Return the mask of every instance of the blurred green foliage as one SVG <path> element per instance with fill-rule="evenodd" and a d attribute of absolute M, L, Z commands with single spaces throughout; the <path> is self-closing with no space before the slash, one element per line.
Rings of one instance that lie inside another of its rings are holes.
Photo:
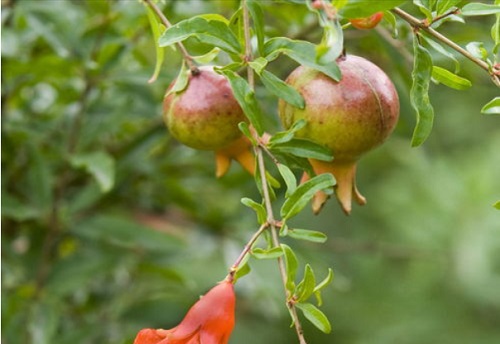
<path fill-rule="evenodd" d="M 225 276 L 230 265 L 257 226 L 254 214 L 240 203 L 240 197 L 259 198 L 252 179 L 238 166 L 233 166 L 230 174 L 216 181 L 212 154 L 183 147 L 170 137 L 161 120 L 161 102 L 166 85 L 176 76 L 180 63 L 179 53 L 167 48 L 164 68 L 155 84 L 147 84 L 155 65 L 155 47 L 144 7 L 137 1 L 11 1 L 2 1 L 2 342 L 6 344 L 37 343 L 131 343 L 138 330 L 144 327 L 174 327 L 197 298 Z M 368 206 L 355 208 L 351 217 L 345 217 L 332 200 L 318 217 L 307 211 L 290 221 L 297 227 L 324 231 L 330 239 L 324 244 L 289 241 L 303 261 L 311 262 L 323 276 L 331 266 L 335 272 L 334 283 L 323 293 L 324 309 L 334 328 L 328 336 L 306 324 L 308 343 L 500 343 L 500 213 L 492 206 L 500 197 L 499 165 L 500 117 L 479 115 L 481 107 L 499 93 L 482 70 L 462 59 L 462 75 L 473 81 L 473 88 L 460 92 L 437 85 L 431 86 L 430 94 L 436 115 L 434 132 L 422 148 L 409 148 L 415 118 L 408 99 L 410 70 L 406 47 L 392 43 L 382 31 L 345 31 L 346 50 L 366 57 L 381 66 L 396 83 L 401 99 L 401 120 L 393 137 L 382 147 L 367 156 L 360 162 L 358 185 L 368 199 Z M 283 303 L 283 292 L 276 266 L 264 261 L 251 261 L 252 273 L 237 282 L 237 323 L 231 343 L 289 343 L 297 341 Z M 318 42 L 321 32 L 314 17 L 303 7 L 278 2 L 265 4 L 266 34 L 299 38 Z M 199 13 L 217 13 L 228 16 L 238 7 L 237 1 L 166 1 L 163 8 L 173 23 Z M 492 22 L 484 18 L 469 20 L 467 26 L 451 23 L 442 31 L 461 45 L 472 40 L 487 40 Z M 268 126 L 277 131 L 276 100 L 258 85 L 257 94 L 269 117 Z M 284 57 L 270 67 L 283 78 L 297 65 Z M 398 42 L 411 44 L 411 31 L 402 24 Z M 196 56 L 209 51 L 188 41 L 186 46 Z M 451 68 L 453 64 L 435 55 L 435 60 Z"/>

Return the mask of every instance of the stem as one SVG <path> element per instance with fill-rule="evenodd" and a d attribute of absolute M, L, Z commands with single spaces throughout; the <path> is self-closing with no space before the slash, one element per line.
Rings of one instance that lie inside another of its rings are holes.
<path fill-rule="evenodd" d="M 184 46 L 181 42 L 178 42 L 177 45 L 183 56 L 183 58 L 190 69 L 193 75 L 199 74 L 199 70 L 192 58 Z M 170 28 L 172 25 L 163 13 L 155 3 L 150 0 L 143 0 L 145 4 L 151 8 L 154 11 L 166 28 Z"/>
<path fill-rule="evenodd" d="M 410 24 L 416 31 L 422 30 L 426 32 L 433 37 L 439 41 L 445 44 L 473 62 L 486 71 L 490 74 L 493 80 L 496 85 L 500 85 L 500 78 L 491 71 L 490 66 L 486 62 L 482 60 L 477 58 L 470 53 L 466 50 L 451 40 L 427 25 L 415 17 L 397 7 L 391 10 L 391 11 Z"/>
<path fill-rule="evenodd" d="M 267 215 L 267 223 L 271 230 L 272 242 L 274 247 L 280 247 L 280 243 L 270 197 L 266 175 L 266 171 L 262 147 L 259 145 L 255 147 L 255 151 L 257 158 L 257 163 L 261 179 L 263 196 Z M 294 326 L 295 327 L 300 344 L 307 344 L 303 334 L 302 327 L 297 312 L 296 308 L 293 302 L 289 302 L 291 296 L 286 288 L 287 276 L 285 263 L 282 257 L 278 257 L 277 260 L 281 278 L 286 294 L 286 305 L 290 312 Z M 252 54 L 250 30 L 250 21 L 247 4 L 247 0 L 242 0 L 245 44 L 245 58 L 247 62 L 252 60 Z M 249 84 L 252 89 L 254 88 L 254 74 L 252 68 L 247 68 L 247 76 Z"/>

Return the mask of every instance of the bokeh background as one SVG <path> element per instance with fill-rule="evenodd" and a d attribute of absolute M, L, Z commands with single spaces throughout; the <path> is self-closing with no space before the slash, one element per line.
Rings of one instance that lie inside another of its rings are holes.
<path fill-rule="evenodd" d="M 259 198 L 252 179 L 239 166 L 233 165 L 228 176 L 215 180 L 213 154 L 184 147 L 171 138 L 161 120 L 161 103 L 165 89 L 180 67 L 179 53 L 166 48 L 166 59 L 158 81 L 147 84 L 155 65 L 155 47 L 144 7 L 138 1 L 2 0 L 2 342 L 6 344 L 131 343 L 138 330 L 144 327 L 170 328 L 177 324 L 194 301 L 226 275 L 227 269 L 257 226 L 254 214 L 240 203 L 241 197 Z M 324 244 L 286 241 L 296 249 L 302 264 L 310 262 L 318 275 L 325 275 L 329 266 L 336 272 L 333 284 L 325 291 L 323 308 L 334 328 L 328 336 L 305 324 L 308 343 L 406 343 L 445 343 L 491 344 L 500 342 L 500 212 L 491 205 L 500 198 L 500 117 L 480 115 L 481 107 L 499 93 L 484 72 L 461 58 L 461 74 L 473 81 L 473 88 L 460 92 L 435 84 L 430 91 L 436 114 L 434 131 L 422 148 L 409 147 L 415 116 L 408 99 L 411 70 L 410 31 L 402 24 L 395 42 L 385 28 L 370 31 L 346 30 L 345 44 L 347 51 L 369 58 L 387 72 L 398 87 L 402 111 L 397 130 L 385 145 L 366 156 L 359 164 L 358 186 L 369 201 L 365 207 L 355 207 L 350 218 L 343 215 L 335 201 L 330 201 L 318 217 L 307 210 L 291 223 L 298 227 L 324 231 L 330 239 Z M 283 299 L 283 291 L 275 262 L 251 260 L 252 273 L 237 282 L 237 324 L 230 343 L 284 344 L 297 342 Z M 314 17 L 302 6 L 264 1 L 267 35 L 299 38 L 318 42 L 321 32 Z M 234 1 L 185 1 L 165 1 L 161 6 L 173 23 L 199 13 L 218 13 L 229 17 L 239 5 Z M 483 40 L 488 48 L 493 17 L 469 19 L 467 25 L 449 22 L 442 31 L 459 44 Z M 276 118 L 276 100 L 258 86 L 257 95 L 269 118 L 268 131 L 280 130 Z M 283 57 L 269 67 L 283 78 L 297 65 Z M 186 45 L 193 55 L 205 53 L 208 48 L 191 41 Z M 435 54 L 434 63 L 452 69 L 454 63 Z"/>

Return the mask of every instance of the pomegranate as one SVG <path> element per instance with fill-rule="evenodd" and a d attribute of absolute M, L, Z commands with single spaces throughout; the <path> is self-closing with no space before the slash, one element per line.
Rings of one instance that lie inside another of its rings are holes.
<path fill-rule="evenodd" d="M 217 176 L 219 177 L 226 173 L 232 159 L 239 161 L 245 169 L 252 173 L 254 172 L 254 159 L 250 150 L 251 144 L 238 128 L 238 124 L 243 121 L 247 121 L 242 109 L 235 98 L 229 83 L 225 77 L 214 72 L 212 67 L 200 67 L 196 73 L 190 72 L 187 87 L 182 91 L 168 93 L 175 83 L 175 80 L 167 90 L 167 94 L 163 102 L 163 118 L 172 136 L 182 143 L 192 148 L 203 150 L 211 150 L 216 152 Z"/>
<path fill-rule="evenodd" d="M 308 67 L 300 66 L 291 73 L 286 81 L 298 90 L 304 98 L 306 104 L 304 109 L 297 108 L 283 101 L 279 102 L 279 114 L 285 128 L 289 128 L 296 120 L 305 119 L 308 124 L 298 132 L 297 136 L 315 141 L 331 149 L 335 159 L 331 162 L 309 159 L 316 174 L 332 173 L 336 179 L 335 193 L 345 213 L 350 214 L 352 197 L 359 205 L 364 205 L 367 201 L 357 190 L 355 180 L 357 162 L 362 155 L 379 145 L 390 135 L 396 125 L 399 115 L 399 102 L 397 93 L 393 84 L 385 73 L 378 67 L 362 57 L 348 55 L 338 59 L 337 62 L 342 73 L 342 80 L 337 82 L 322 73 Z M 313 210 L 317 214 L 329 196 L 321 192 L 315 195 L 313 202 Z M 304 179 L 310 177 L 305 174 Z"/>
<path fill-rule="evenodd" d="M 382 19 L 384 15 L 383 12 L 377 12 L 372 15 L 368 17 L 362 18 L 357 18 L 349 19 L 349 21 L 352 25 L 354 27 L 358 29 L 372 29 L 377 26 L 377 25 Z"/>

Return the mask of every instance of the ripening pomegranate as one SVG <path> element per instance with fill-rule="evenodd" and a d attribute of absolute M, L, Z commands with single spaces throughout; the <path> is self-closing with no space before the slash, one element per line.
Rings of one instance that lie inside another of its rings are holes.
<path fill-rule="evenodd" d="M 247 120 L 240 106 L 234 96 L 228 80 L 223 76 L 214 72 L 212 67 L 200 67 L 197 73 L 190 72 L 188 79 L 188 84 L 184 90 L 174 93 L 168 93 L 174 84 L 173 82 L 167 90 L 167 94 L 163 102 L 163 118 L 172 136 L 182 143 L 192 148 L 203 150 L 211 150 L 216 152 L 217 172 L 218 177 L 223 176 L 229 167 L 231 159 L 239 161 L 245 169 L 252 173 L 254 172 L 254 159 L 250 150 L 251 144 L 238 128 L 239 123 Z"/>
<path fill-rule="evenodd" d="M 308 122 L 305 127 L 297 133 L 298 137 L 306 138 L 327 146 L 332 152 L 335 159 L 331 162 L 309 159 L 316 174 L 329 172 L 333 174 L 337 181 L 335 193 L 345 213 L 350 214 L 352 198 L 362 206 L 367 201 L 357 190 L 355 181 L 356 165 L 361 156 L 382 143 L 394 129 L 399 116 L 399 102 L 397 93 L 393 84 L 386 74 L 377 66 L 365 59 L 357 56 L 348 55 L 338 59 L 337 62 L 342 73 L 342 80 L 337 82 L 322 73 L 307 67 L 300 66 L 291 73 L 286 81 L 300 92 L 306 103 L 304 110 L 297 108 L 283 101 L 279 102 L 279 114 L 285 128 L 289 128 L 297 120 L 304 119 Z M 318 213 L 328 196 L 322 192 L 315 195 L 313 202 L 313 211 Z"/>

